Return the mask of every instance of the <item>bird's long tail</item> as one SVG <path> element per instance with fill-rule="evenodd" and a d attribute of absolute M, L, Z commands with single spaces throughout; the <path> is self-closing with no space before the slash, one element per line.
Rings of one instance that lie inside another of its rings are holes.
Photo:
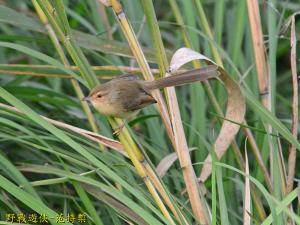
<path fill-rule="evenodd" d="M 206 67 L 192 70 L 178 74 L 162 78 L 152 81 L 147 81 L 145 84 L 146 88 L 149 90 L 165 88 L 166 87 L 177 86 L 190 83 L 197 81 L 202 81 L 219 76 L 218 67 L 214 65 L 211 65 Z"/>

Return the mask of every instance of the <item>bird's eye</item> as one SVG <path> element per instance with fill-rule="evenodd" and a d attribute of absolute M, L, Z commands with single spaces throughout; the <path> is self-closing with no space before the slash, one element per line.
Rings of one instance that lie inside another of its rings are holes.
<path fill-rule="evenodd" d="M 103 95 L 99 94 L 98 93 L 97 98 L 101 98 L 102 96 Z"/>

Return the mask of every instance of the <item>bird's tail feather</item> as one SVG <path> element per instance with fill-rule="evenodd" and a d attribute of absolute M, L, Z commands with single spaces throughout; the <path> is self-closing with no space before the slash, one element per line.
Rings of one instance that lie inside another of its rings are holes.
<path fill-rule="evenodd" d="M 214 65 L 210 65 L 210 66 L 192 70 L 178 74 L 162 78 L 152 81 L 148 81 L 145 85 L 148 90 L 159 89 L 167 87 L 183 85 L 184 84 L 191 83 L 197 81 L 202 81 L 219 76 L 218 67 Z"/>

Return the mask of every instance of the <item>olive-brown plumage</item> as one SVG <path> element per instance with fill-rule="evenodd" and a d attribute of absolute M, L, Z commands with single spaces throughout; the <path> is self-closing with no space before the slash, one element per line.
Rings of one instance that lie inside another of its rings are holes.
<path fill-rule="evenodd" d="M 107 116 L 122 118 L 129 118 L 137 114 L 139 110 L 151 104 L 156 103 L 156 101 L 151 94 L 151 90 L 174 86 L 183 85 L 183 84 L 206 80 L 218 76 L 218 66 L 208 66 L 208 67 L 192 70 L 186 72 L 152 81 L 146 81 L 138 79 L 138 76 L 134 75 L 122 75 L 96 87 L 91 91 L 88 97 L 84 98 L 84 100 L 90 101 L 97 111 Z"/>

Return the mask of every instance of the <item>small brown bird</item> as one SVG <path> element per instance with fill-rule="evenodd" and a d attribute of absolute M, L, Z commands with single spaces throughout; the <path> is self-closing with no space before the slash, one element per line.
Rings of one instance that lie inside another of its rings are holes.
<path fill-rule="evenodd" d="M 136 115 L 143 108 L 151 104 L 156 103 L 156 101 L 151 94 L 151 91 L 155 89 L 159 89 L 172 86 L 177 86 L 197 81 L 201 81 L 213 78 L 219 75 L 218 66 L 211 65 L 204 68 L 196 69 L 151 81 L 140 80 L 137 75 L 129 75 L 131 74 L 122 75 L 111 80 L 92 89 L 89 95 L 82 100 L 88 101 L 101 113 L 107 116 L 122 118 L 130 118 Z"/>

